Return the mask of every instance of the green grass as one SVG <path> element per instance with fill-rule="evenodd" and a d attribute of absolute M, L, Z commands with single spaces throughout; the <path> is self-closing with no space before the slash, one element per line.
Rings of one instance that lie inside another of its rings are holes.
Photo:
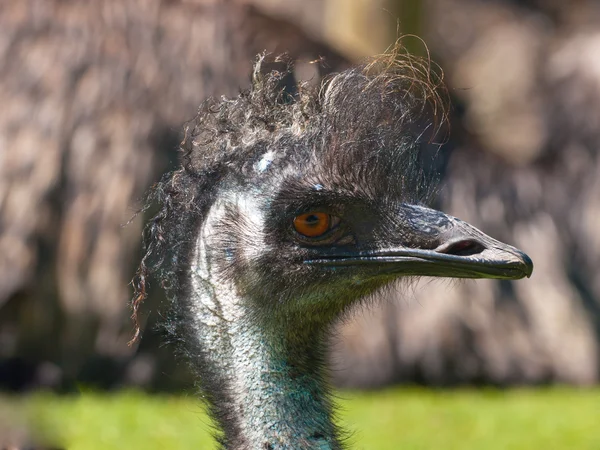
<path fill-rule="evenodd" d="M 433 390 L 403 388 L 369 393 L 341 392 L 340 397 L 340 421 L 351 433 L 351 449 L 428 449 L 461 450 L 600 449 L 600 390 L 582 390 L 563 388 L 500 391 L 496 390 Z M 109 395 L 87 393 L 74 397 L 60 397 L 49 395 L 37 395 L 26 399 L 13 397 L 1 399 L 0 417 L 17 417 L 17 410 L 21 409 L 35 427 L 69 449 L 213 449 L 214 445 L 210 436 L 210 423 L 198 402 L 190 396 L 185 397 L 151 396 L 134 392 Z"/>

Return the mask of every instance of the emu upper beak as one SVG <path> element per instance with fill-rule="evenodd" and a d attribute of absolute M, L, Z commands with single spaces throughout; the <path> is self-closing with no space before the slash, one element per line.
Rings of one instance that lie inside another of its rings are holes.
<path fill-rule="evenodd" d="M 401 209 L 402 237 L 403 245 L 398 247 L 354 252 L 344 251 L 335 251 L 330 255 L 307 261 L 307 263 L 338 267 L 343 266 L 362 266 L 366 269 L 374 269 L 379 274 L 390 274 L 466 278 L 519 279 L 532 276 L 533 262 L 526 254 L 512 246 L 493 239 L 466 222 L 436 210 L 414 205 L 403 205 Z"/>

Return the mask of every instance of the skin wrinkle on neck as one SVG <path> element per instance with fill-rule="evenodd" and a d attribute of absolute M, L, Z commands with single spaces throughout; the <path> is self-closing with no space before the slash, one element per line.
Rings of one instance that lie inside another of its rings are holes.
<path fill-rule="evenodd" d="M 291 366 L 293 354 L 313 355 L 318 353 L 323 342 L 307 335 L 296 336 L 292 343 L 285 327 L 264 326 L 249 309 L 249 301 L 237 295 L 234 282 L 218 276 L 218 269 L 211 259 L 211 250 L 207 244 L 217 229 L 215 225 L 226 210 L 223 203 L 214 204 L 199 234 L 190 269 L 192 294 L 191 302 L 197 337 L 209 359 L 209 363 L 216 372 L 231 398 L 233 414 L 240 434 L 234 438 L 239 442 L 244 442 L 245 448 L 278 450 L 299 448 L 329 450 L 342 448 L 335 438 L 337 434 L 331 418 L 331 412 L 326 390 L 321 379 L 319 362 Z"/>

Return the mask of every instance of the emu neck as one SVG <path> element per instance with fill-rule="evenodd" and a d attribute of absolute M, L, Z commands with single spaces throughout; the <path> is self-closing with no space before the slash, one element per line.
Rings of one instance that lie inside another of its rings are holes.
<path fill-rule="evenodd" d="M 279 450 L 284 449 L 310 449 L 331 450 L 341 448 L 331 416 L 331 405 L 322 367 L 323 341 L 322 335 L 290 333 L 290 329 L 304 329 L 300 324 L 273 322 L 269 325 L 250 310 L 247 300 L 238 296 L 232 283 L 217 282 L 210 269 L 210 261 L 199 257 L 191 268 L 192 292 L 189 305 L 193 319 L 193 328 L 200 350 L 197 367 L 214 416 L 223 432 L 223 448 L 234 450 L 247 449 Z"/>

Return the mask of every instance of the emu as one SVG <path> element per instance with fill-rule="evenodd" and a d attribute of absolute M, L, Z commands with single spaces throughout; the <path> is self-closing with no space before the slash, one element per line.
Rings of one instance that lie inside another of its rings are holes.
<path fill-rule="evenodd" d="M 174 311 L 166 327 L 196 371 L 205 401 L 220 431 L 217 437 L 222 449 L 343 449 L 343 432 L 333 423 L 334 410 L 324 366 L 325 343 L 331 324 L 358 303 L 396 281 L 417 276 L 516 279 L 532 275 L 533 263 L 523 252 L 490 237 L 461 220 L 424 206 L 433 191 L 418 163 L 420 149 L 427 131 L 439 129 L 442 100 L 440 81 L 429 68 L 428 61 L 408 56 L 396 48 L 364 65 L 332 75 L 316 88 L 301 82 L 294 93 L 281 88 L 294 69 L 263 73 L 264 55 L 255 64 L 252 87 L 235 98 L 212 99 L 201 105 L 197 117 L 185 127 L 181 166 L 156 185 L 151 196 L 161 207 L 145 229 L 146 252 L 135 279 L 134 318 L 146 294 L 148 277 L 153 274 L 166 289 Z"/>

